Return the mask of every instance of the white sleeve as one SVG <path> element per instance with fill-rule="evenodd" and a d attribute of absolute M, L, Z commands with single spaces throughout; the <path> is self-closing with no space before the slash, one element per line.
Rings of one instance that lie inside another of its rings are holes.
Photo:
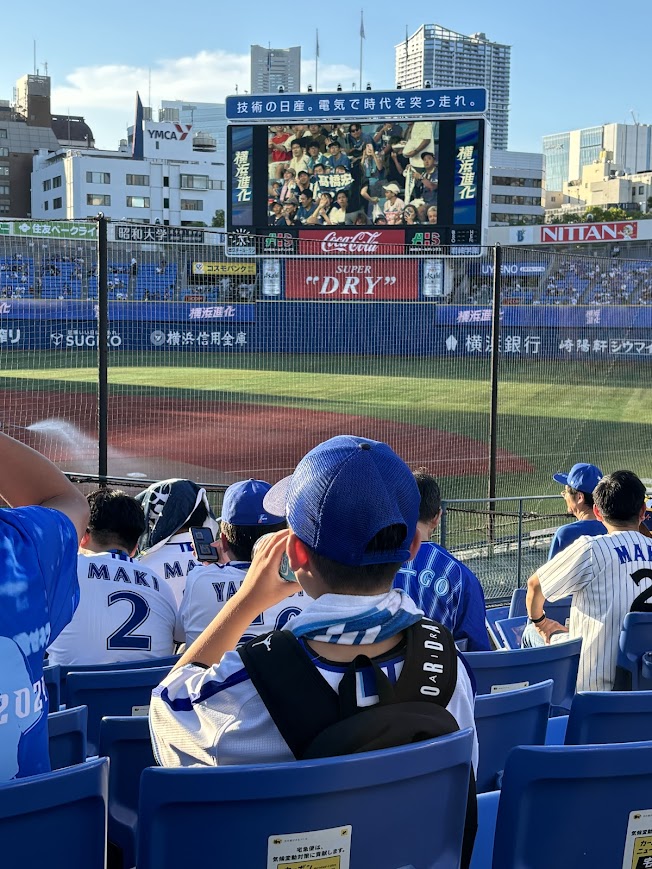
<path fill-rule="evenodd" d="M 592 576 L 592 538 L 584 536 L 579 538 L 543 565 L 536 571 L 542 591 L 546 599 L 552 602 L 575 592 L 579 591 L 591 582 Z"/>
<path fill-rule="evenodd" d="M 456 720 L 460 729 L 471 728 L 473 732 L 472 762 L 474 771 L 477 775 L 478 759 L 478 743 L 474 715 L 474 692 L 464 664 L 458 655 L 457 668 L 457 683 L 451 699 L 446 707 Z"/>

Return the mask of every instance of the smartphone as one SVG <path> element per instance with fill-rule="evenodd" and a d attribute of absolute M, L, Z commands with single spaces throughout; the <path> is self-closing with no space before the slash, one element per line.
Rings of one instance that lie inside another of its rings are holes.
<path fill-rule="evenodd" d="M 191 527 L 190 530 L 196 555 L 201 562 L 215 563 L 219 562 L 219 553 L 216 548 L 210 545 L 214 542 L 213 534 L 210 528 L 206 527 Z"/>

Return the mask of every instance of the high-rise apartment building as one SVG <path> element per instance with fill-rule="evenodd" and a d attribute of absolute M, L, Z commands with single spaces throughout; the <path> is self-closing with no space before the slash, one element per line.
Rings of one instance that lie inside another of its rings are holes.
<path fill-rule="evenodd" d="M 562 191 L 566 182 L 581 180 L 583 167 L 599 160 L 602 152 L 610 152 L 612 161 L 622 167 L 625 174 L 632 174 L 652 169 L 652 124 L 621 124 L 613 123 L 543 136 L 543 146 L 545 177 L 545 186 L 547 191 Z"/>
<path fill-rule="evenodd" d="M 491 144 L 493 148 L 508 149 L 508 135 L 511 47 L 488 40 L 483 32 L 468 36 L 454 32 L 438 25 L 422 25 L 414 34 L 395 46 L 396 83 L 403 88 L 421 89 L 429 82 L 434 87 L 486 87 L 488 91 L 488 118 L 491 124 Z"/>
<path fill-rule="evenodd" d="M 250 49 L 251 65 L 251 79 L 250 90 L 251 94 L 268 93 L 278 93 L 280 88 L 289 93 L 300 93 L 301 51 L 300 46 L 283 49 L 251 45 Z"/>

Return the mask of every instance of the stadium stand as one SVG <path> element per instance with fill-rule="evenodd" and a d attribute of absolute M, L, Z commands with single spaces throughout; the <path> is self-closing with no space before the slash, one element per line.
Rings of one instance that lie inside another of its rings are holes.
<path fill-rule="evenodd" d="M 84 705 L 50 713 L 48 717 L 48 740 L 51 768 L 55 770 L 85 762 L 87 755 L 87 728 L 88 710 Z"/>
<path fill-rule="evenodd" d="M 652 731 L 652 691 L 635 691 L 631 692 L 580 692 L 573 697 L 565 735 L 565 745 L 573 745 L 633 742 L 648 740 Z"/>
<path fill-rule="evenodd" d="M 652 612 L 628 613 L 625 617 L 619 640 L 619 648 L 617 660 L 617 670 L 614 686 L 615 690 L 652 690 Z"/>

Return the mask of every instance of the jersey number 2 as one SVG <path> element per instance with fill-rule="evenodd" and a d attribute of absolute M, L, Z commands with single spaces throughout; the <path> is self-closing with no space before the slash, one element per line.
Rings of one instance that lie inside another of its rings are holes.
<path fill-rule="evenodd" d="M 150 612 L 150 606 L 142 596 L 134 592 L 121 590 L 111 593 L 108 597 L 109 606 L 119 601 L 127 601 L 131 604 L 132 610 L 131 614 L 116 631 L 107 638 L 107 650 L 128 650 L 151 651 L 151 635 L 134 635 L 133 632 L 145 622 Z"/>
<path fill-rule="evenodd" d="M 652 604 L 648 602 L 652 595 L 652 585 L 650 587 L 637 596 L 631 605 L 630 612 L 652 612 Z M 638 587 L 642 579 L 652 579 L 652 569 L 643 568 L 631 574 L 631 577 Z"/>

